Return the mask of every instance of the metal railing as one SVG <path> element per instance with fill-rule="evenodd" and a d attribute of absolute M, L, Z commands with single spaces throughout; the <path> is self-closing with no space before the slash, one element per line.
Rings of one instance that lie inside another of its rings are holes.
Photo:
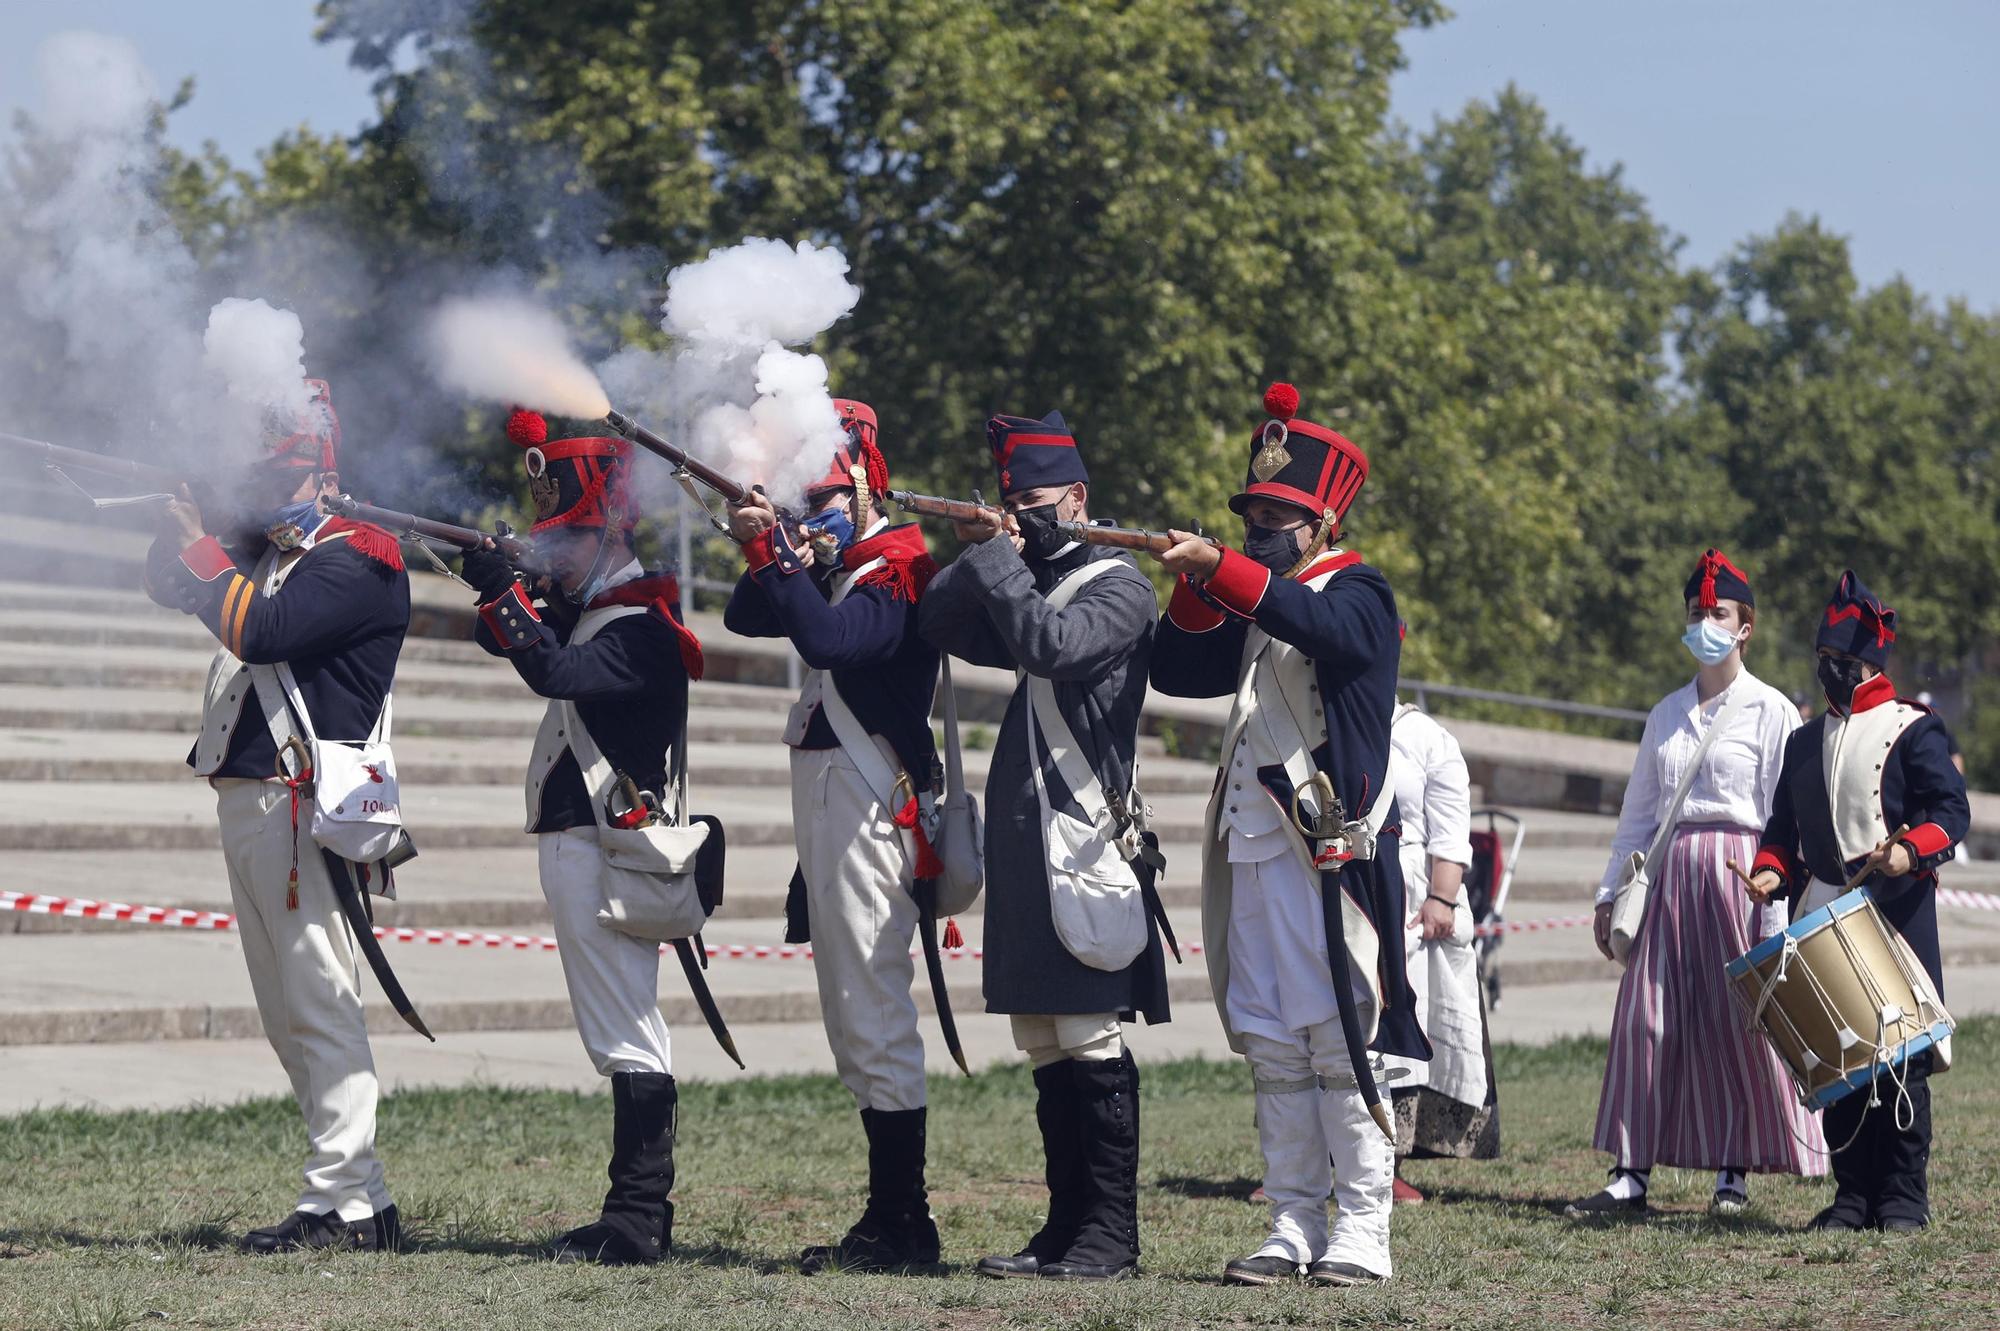
<path fill-rule="evenodd" d="M 1643 725 L 1649 715 L 1645 711 L 1549 698 L 1418 680 L 1399 680 L 1399 690 L 1411 695 L 1419 708 L 1429 711 L 1427 697 L 1432 694 L 1441 697 L 1502 704 L 1560 714 L 1628 722 Z"/>

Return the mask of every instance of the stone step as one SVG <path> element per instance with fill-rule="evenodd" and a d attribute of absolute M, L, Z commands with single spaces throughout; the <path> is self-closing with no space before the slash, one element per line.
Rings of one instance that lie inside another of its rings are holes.
<path fill-rule="evenodd" d="M 214 820 L 214 794 L 203 784 L 192 779 L 176 785 L 82 781 L 58 782 L 0 781 L 0 809 L 9 810 L 8 821 L 0 823 L 0 850 L 104 850 L 122 848 L 193 849 L 220 846 Z M 514 846 L 521 836 L 522 803 L 513 793 L 490 786 L 412 786 L 405 795 L 404 814 L 420 849 Z M 790 844 L 793 838 L 789 800 L 775 798 L 769 787 L 713 787 L 696 793 L 696 811 L 724 811 L 732 845 Z M 1149 798 L 1164 839 L 1175 829 L 1198 829 L 1206 803 L 1206 795 L 1166 794 Z"/>
<path fill-rule="evenodd" d="M 35 781 L 175 782 L 188 778 L 185 742 L 163 741 L 157 731 L 100 729 L 74 730 L 17 728 L 0 730 L 0 780 Z M 412 787 L 446 784 L 519 787 L 531 746 L 521 737 L 441 737 L 419 734 L 396 739 L 398 775 Z M 695 791 L 714 786 L 789 786 L 790 750 L 774 742 L 731 742 L 697 738 L 688 757 Z M 1205 794 L 1211 787 L 1214 772 L 1203 764 L 1161 758 L 1146 758 L 1141 772 L 1150 793 Z M 690 721 L 697 735 L 735 730 L 742 722 L 705 707 Z M 982 789 L 993 754 L 982 748 L 965 752 L 965 768 L 976 789 Z"/>

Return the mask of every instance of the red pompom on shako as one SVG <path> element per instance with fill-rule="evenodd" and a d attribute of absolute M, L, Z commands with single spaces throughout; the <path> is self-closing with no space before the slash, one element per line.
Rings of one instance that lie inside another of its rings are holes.
<path fill-rule="evenodd" d="M 523 448 L 537 446 L 546 442 L 548 435 L 547 420 L 539 413 L 518 406 L 509 413 L 505 428 L 509 438 Z"/>
<path fill-rule="evenodd" d="M 627 493 L 632 445 L 618 437 L 580 437 L 549 441 L 546 419 L 531 410 L 516 408 L 509 416 L 505 428 L 509 438 L 527 452 L 524 460 L 537 517 L 530 534 L 567 526 L 632 528 L 638 519 Z"/>
<path fill-rule="evenodd" d="M 1265 392 L 1263 401 L 1266 412 L 1272 417 L 1282 421 L 1290 421 L 1296 415 L 1300 402 L 1299 392 L 1292 384 L 1277 382 L 1270 385 Z"/>
<path fill-rule="evenodd" d="M 1274 382 L 1265 391 L 1262 403 L 1269 418 L 1253 433 L 1248 469 L 1243 490 L 1230 500 L 1232 510 L 1242 515 L 1253 498 L 1268 498 L 1297 506 L 1316 520 L 1333 515 L 1328 540 L 1364 485 L 1370 465 L 1363 450 L 1329 428 L 1295 416 L 1301 402 L 1299 391 L 1290 383 Z"/>

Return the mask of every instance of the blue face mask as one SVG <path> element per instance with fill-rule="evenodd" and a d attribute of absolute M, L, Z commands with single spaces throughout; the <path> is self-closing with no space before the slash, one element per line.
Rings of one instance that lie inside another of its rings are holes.
<path fill-rule="evenodd" d="M 1700 664 L 1708 666 L 1719 664 L 1739 645 L 1740 639 L 1724 630 L 1712 620 L 1704 618 L 1688 626 L 1681 641 Z"/>
<path fill-rule="evenodd" d="M 803 523 L 808 538 L 815 547 L 815 553 L 829 552 L 828 563 L 851 544 L 855 536 L 855 527 L 844 505 L 811 515 Z"/>
<path fill-rule="evenodd" d="M 265 527 L 265 533 L 279 548 L 292 548 L 322 522 L 323 516 L 320 512 L 317 498 L 288 504 L 276 510 Z"/>

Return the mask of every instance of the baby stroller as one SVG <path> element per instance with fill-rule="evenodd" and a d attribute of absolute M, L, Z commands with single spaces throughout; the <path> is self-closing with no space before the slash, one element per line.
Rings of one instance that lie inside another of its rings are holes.
<path fill-rule="evenodd" d="M 1525 823 L 1516 814 L 1490 807 L 1472 811 L 1471 820 L 1485 819 L 1485 828 L 1471 831 L 1472 865 L 1466 877 L 1467 900 L 1477 928 L 1504 923 L 1504 910 L 1525 834 Z M 1498 932 L 1480 932 L 1475 941 L 1479 974 L 1489 1010 L 1497 1010 L 1501 1001 L 1501 981 L 1494 958 L 1505 936 Z M 1498 825 L 1502 821 L 1512 825 L 1511 843 L 1504 846 Z"/>

